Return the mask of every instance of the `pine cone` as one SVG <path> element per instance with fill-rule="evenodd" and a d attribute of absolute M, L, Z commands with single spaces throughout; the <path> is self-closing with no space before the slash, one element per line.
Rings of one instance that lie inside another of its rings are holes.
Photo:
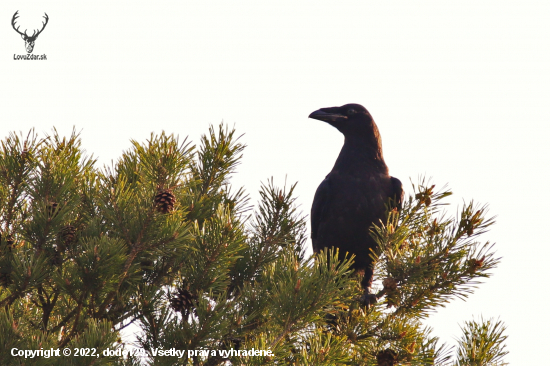
<path fill-rule="evenodd" d="M 386 350 L 379 352 L 376 357 L 378 366 L 395 366 L 397 363 L 397 353 L 394 351 L 390 349 L 386 349 Z"/>
<path fill-rule="evenodd" d="M 71 245 L 74 241 L 76 237 L 76 227 L 72 225 L 67 225 L 61 229 L 60 234 L 61 241 L 62 245 L 66 248 L 67 247 Z M 64 249 L 64 248 L 60 248 L 60 249 Z"/>
<path fill-rule="evenodd" d="M 189 291 L 187 287 L 181 287 L 177 289 L 177 294 L 173 296 L 170 301 L 172 308 L 176 311 L 180 312 L 185 315 L 188 315 L 190 310 L 196 305 L 193 303 L 197 301 L 197 296 L 193 294 Z"/>
<path fill-rule="evenodd" d="M 159 190 L 156 196 L 154 201 L 156 206 L 157 211 L 165 214 L 170 212 L 173 210 L 176 200 L 174 195 L 171 190 Z"/>
<path fill-rule="evenodd" d="M 483 266 L 485 258 L 485 256 L 484 256 L 479 260 L 473 258 L 468 261 L 468 266 L 469 266 L 466 272 L 472 275 L 476 273 L 475 272 Z"/>
<path fill-rule="evenodd" d="M 397 289 L 397 282 L 394 278 L 388 277 L 389 278 L 385 278 L 382 283 L 384 287 L 384 289 L 388 291 L 392 291 Z"/>

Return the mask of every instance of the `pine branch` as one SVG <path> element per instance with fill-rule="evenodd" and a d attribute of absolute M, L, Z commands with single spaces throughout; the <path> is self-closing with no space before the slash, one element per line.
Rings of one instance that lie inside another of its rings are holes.
<path fill-rule="evenodd" d="M 201 356 L 178 360 L 166 358 L 161 361 L 199 365 L 237 364 L 256 365 L 265 364 L 450 365 L 450 351 L 420 323 L 433 309 L 457 298 L 465 299 L 499 262 L 492 244 L 479 241 L 495 221 L 487 216 L 487 207 L 466 202 L 455 217 L 444 212 L 449 189 L 438 190 L 422 178 L 400 211 L 392 210 L 387 220 L 371 230 L 379 245 L 374 253 L 377 303 L 365 309 L 356 300 L 362 293 L 360 278 L 349 271 L 353 257 L 339 261 L 337 253 L 327 250 L 306 259 L 306 221 L 298 209 L 293 186 L 276 188 L 272 179 L 261 186 L 260 201 L 253 216 L 245 217 L 248 199 L 242 188 L 232 192 L 230 179 L 240 161 L 244 147 L 233 130 L 221 125 L 216 129 L 211 125 L 196 151 L 190 144 L 164 132 L 141 143 L 132 140 L 132 147 L 110 168 L 96 169 L 93 159 L 84 156 L 77 133 L 63 139 L 55 132 L 38 143 L 34 135 L 25 142 L 11 134 L 0 147 L 0 247 L 0 345 L 6 349 L 17 342 L 31 350 L 57 346 L 115 348 L 119 332 L 133 323 L 142 327 L 137 341 L 146 351 L 155 348 L 200 349 L 271 349 L 274 355 L 257 357 Z M 484 321 L 466 324 L 455 365 L 502 363 L 505 355 L 503 324 Z M 117 362 L 137 365 L 136 358 Z M 96 362 L 116 361 L 103 357 Z"/>
<path fill-rule="evenodd" d="M 461 329 L 463 334 L 459 341 L 459 347 L 457 351 L 457 366 L 479 366 L 492 365 L 499 366 L 508 365 L 502 359 L 509 353 L 505 348 L 504 342 L 508 338 L 503 334 L 506 329 L 502 321 L 493 319 L 485 320 L 481 317 L 480 322 L 472 321 L 467 321 Z"/>

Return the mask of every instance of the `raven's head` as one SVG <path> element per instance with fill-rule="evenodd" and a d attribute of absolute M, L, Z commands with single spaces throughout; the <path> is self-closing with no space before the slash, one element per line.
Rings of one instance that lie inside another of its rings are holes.
<path fill-rule="evenodd" d="M 376 127 L 371 115 L 364 107 L 358 104 L 347 104 L 340 107 L 322 108 L 310 114 L 308 117 L 326 122 L 335 127 L 346 136 L 352 134 L 358 134 L 362 135 L 373 131 Z"/>

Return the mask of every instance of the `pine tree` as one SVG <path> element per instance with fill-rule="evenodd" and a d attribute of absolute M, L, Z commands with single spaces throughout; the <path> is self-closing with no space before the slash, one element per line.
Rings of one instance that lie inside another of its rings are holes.
<path fill-rule="evenodd" d="M 371 230 L 380 247 L 374 254 L 378 303 L 366 309 L 357 300 L 361 294 L 360 278 L 350 271 L 352 256 L 338 262 L 334 248 L 313 256 L 307 256 L 306 217 L 298 211 L 293 185 L 277 188 L 271 179 L 260 188 L 260 201 L 253 211 L 244 188 L 235 189 L 230 182 L 245 148 L 233 131 L 222 125 L 210 128 L 197 147 L 164 132 L 141 144 L 132 140 L 132 147 L 111 167 L 98 168 L 94 159 L 85 155 L 76 132 L 63 139 L 56 131 L 40 140 L 32 130 L 26 138 L 12 133 L 3 141 L 0 156 L 0 356 L 1 365 L 84 364 L 133 365 L 501 365 L 506 354 L 503 322 L 497 321 L 467 321 L 453 361 L 453 349 L 441 344 L 421 322 L 435 309 L 456 298 L 466 298 L 482 278 L 487 278 L 498 262 L 491 243 L 479 243 L 479 238 L 494 222 L 486 217 L 487 207 L 469 203 L 453 218 L 443 210 L 449 190 L 435 191 L 435 187 L 422 178 L 400 211 L 390 211 L 387 220 Z M 59 349 L 93 349 L 94 357 L 27 358 L 11 356 L 13 347 L 22 350 Z M 104 355 L 104 351 L 129 350 L 120 338 L 130 325 L 140 327 L 136 345 L 147 357 Z M 193 350 L 179 356 L 158 356 L 158 349 Z M 235 355 L 236 351 L 265 350 L 264 355 Z"/>

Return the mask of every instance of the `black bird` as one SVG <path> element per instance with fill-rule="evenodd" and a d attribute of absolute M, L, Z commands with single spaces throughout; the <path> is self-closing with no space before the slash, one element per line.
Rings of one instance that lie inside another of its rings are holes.
<path fill-rule="evenodd" d="M 380 133 L 370 113 L 360 104 L 347 104 L 340 107 L 322 108 L 310 114 L 308 117 L 326 122 L 335 127 L 345 136 L 344 144 L 333 168 L 320 185 L 315 194 L 311 212 L 312 240 L 314 252 L 318 252 L 324 248 L 338 247 L 341 255 L 347 252 L 355 255 L 354 269 L 358 273 L 364 273 L 362 284 L 365 291 L 361 300 L 366 306 L 376 301 L 376 295 L 370 295 L 373 273 L 373 262 L 370 252 L 378 246 L 369 233 L 372 223 L 385 222 L 387 203 L 400 209 L 403 198 L 402 183 L 396 178 L 389 176 L 387 167 L 383 158 Z"/>

